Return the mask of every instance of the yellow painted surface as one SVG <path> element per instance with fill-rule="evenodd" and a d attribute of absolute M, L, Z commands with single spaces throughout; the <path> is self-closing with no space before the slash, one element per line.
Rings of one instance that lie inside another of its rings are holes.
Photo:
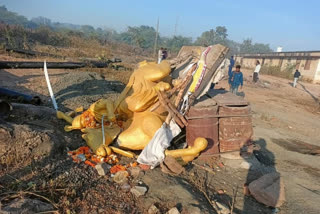
<path fill-rule="evenodd" d="M 96 153 L 98 149 L 100 146 L 108 146 L 117 136 L 120 132 L 120 128 L 116 126 L 115 127 L 105 128 L 104 127 L 105 140 L 104 145 L 103 144 L 103 139 L 102 132 L 101 128 L 86 128 L 81 130 L 84 134 L 83 133 L 82 137 L 86 142 L 89 147 Z"/>
<path fill-rule="evenodd" d="M 181 158 L 186 162 L 192 161 L 194 159 L 200 154 L 200 152 L 207 148 L 208 143 L 206 139 L 204 138 L 199 137 L 197 138 L 196 138 L 193 146 L 191 147 L 190 145 L 188 148 L 184 149 L 170 150 L 166 150 L 165 153 L 167 156 L 171 156 L 175 158 Z"/>
<path fill-rule="evenodd" d="M 101 129 L 94 128 L 96 123 L 100 125 L 103 114 L 104 120 L 116 124 L 118 120 L 123 122 L 123 127 L 124 131 L 119 135 L 119 145 L 123 148 L 134 150 L 140 150 L 144 148 L 151 139 L 156 131 L 160 128 L 167 114 L 163 108 L 159 108 L 154 113 L 147 110 L 158 101 L 157 91 L 162 91 L 169 90 L 171 86 L 168 82 L 163 82 L 171 79 L 167 78 L 171 71 L 170 64 L 164 60 L 160 64 L 144 61 L 140 63 L 138 68 L 132 74 L 127 85 L 115 102 L 105 99 L 101 99 L 91 105 L 88 110 L 79 115 L 74 118 L 69 117 L 61 112 L 57 114 L 58 118 L 66 120 L 72 126 L 66 126 L 64 130 L 69 131 L 76 129 L 81 129 L 84 133 L 82 136 L 92 150 L 96 152 L 102 143 L 102 134 Z M 115 125 L 112 129 L 105 129 L 105 133 L 106 145 L 112 142 L 115 133 L 119 134 L 121 128 Z"/>

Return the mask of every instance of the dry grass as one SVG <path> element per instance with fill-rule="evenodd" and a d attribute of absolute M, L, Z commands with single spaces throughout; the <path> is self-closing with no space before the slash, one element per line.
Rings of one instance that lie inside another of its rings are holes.
<path fill-rule="evenodd" d="M 279 77 L 289 79 L 293 79 L 293 69 L 290 67 L 289 67 L 284 70 L 280 70 L 282 69 L 278 66 L 263 66 L 262 65 L 260 73 L 265 74 Z"/>

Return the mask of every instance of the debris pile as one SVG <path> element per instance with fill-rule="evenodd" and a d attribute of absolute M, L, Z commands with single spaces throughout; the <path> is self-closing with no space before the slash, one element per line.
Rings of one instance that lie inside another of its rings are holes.
<path fill-rule="evenodd" d="M 68 154 L 72 158 L 74 162 L 78 163 L 83 162 L 87 165 L 94 167 L 98 164 L 106 163 L 111 164 L 116 164 L 119 162 L 118 158 L 115 154 L 111 154 L 105 157 L 99 156 L 93 153 L 91 149 L 89 147 L 85 146 L 83 146 L 74 151 L 69 151 Z"/>
<path fill-rule="evenodd" d="M 75 78 L 63 82 L 68 85 L 54 84 L 58 103 L 63 105 L 65 100 L 84 99 L 73 103 L 81 103 L 81 107 L 73 105 L 58 107 L 62 110 L 75 109 L 66 113 L 58 110 L 55 105 L 57 118 L 68 122 L 63 131 L 77 135 L 77 130 L 82 132 L 81 138 L 87 143 L 72 151 L 68 150 L 67 154 L 74 163 L 69 162 L 74 166 L 80 164 L 76 168 L 87 170 L 96 177 L 110 183 L 117 190 L 121 189 L 132 197 L 137 198 L 147 198 L 152 190 L 142 180 L 149 169 L 161 167 L 158 171 L 163 176 L 167 174 L 182 177 L 194 166 L 214 175 L 225 166 L 219 161 L 219 152 L 228 153 L 221 156 L 233 156 L 240 157 L 240 150 L 249 145 L 252 135 L 252 126 L 248 104 L 242 100 L 236 100 L 227 93 L 209 90 L 212 82 L 216 82 L 223 76 L 225 65 L 224 59 L 229 49 L 221 45 L 214 45 L 206 48 L 202 47 L 183 48 L 178 57 L 170 61 L 163 60 L 160 64 L 143 61 L 132 74 L 126 86 L 117 83 L 105 85 L 104 77 L 96 73 L 92 74 L 84 72 Z M 284 198 L 283 184 L 279 176 L 271 177 L 266 175 L 244 186 L 245 194 L 251 195 L 260 202 L 268 206 L 278 207 L 282 205 Z M 201 190 L 210 205 L 221 213 L 227 213 L 232 212 L 233 206 L 229 208 L 222 203 L 215 202 L 206 195 L 206 191 Z M 253 168 L 253 164 L 243 161 L 240 164 L 236 163 L 234 168 L 240 168 L 248 170 Z M 169 205 L 166 213 L 180 213 L 182 207 Z M 149 208 L 148 213 L 160 213 L 158 207 L 154 205 Z M 273 195 L 273 190 L 281 186 L 280 199 Z M 225 195 L 226 191 L 221 187 L 214 192 L 218 195 Z M 86 91 L 87 97 L 76 97 L 82 91 Z M 97 88 L 104 88 L 106 93 L 96 92 Z M 193 213 L 201 213 L 195 207 Z M 250 148 L 246 148 L 249 154 Z M 232 165 L 230 160 L 227 164 Z"/>
<path fill-rule="evenodd" d="M 198 138 L 194 140 L 194 145 L 184 149 L 172 150 L 166 150 L 170 145 L 171 140 L 180 133 L 182 128 L 188 125 L 185 115 L 195 100 L 207 92 L 215 76 L 220 71 L 219 69 L 223 63 L 224 57 L 228 50 L 225 46 L 216 45 L 205 48 L 197 47 L 183 55 L 180 52 L 178 57 L 170 62 L 165 60 L 158 64 L 151 62 L 141 62 L 138 67 L 131 76 L 129 82 L 116 101 L 105 99 L 101 99 L 94 103 L 85 111 L 80 115 L 73 118 L 66 114 L 60 111 L 57 112 L 57 117 L 68 122 L 70 125 L 65 127 L 65 131 L 71 131 L 79 128 L 83 133 L 82 137 L 95 154 L 104 157 L 110 155 L 110 151 L 129 157 L 134 158 L 136 154 L 127 150 L 143 150 L 138 159 L 138 163 L 149 165 L 154 168 L 163 161 L 165 156 L 170 156 L 180 159 L 186 163 L 196 158 L 207 146 L 209 142 L 199 134 Z M 179 77 L 172 82 L 169 78 L 170 73 L 178 73 Z"/>

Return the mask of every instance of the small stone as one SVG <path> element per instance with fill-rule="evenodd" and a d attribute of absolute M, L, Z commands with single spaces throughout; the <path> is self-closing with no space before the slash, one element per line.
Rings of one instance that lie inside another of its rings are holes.
<path fill-rule="evenodd" d="M 127 178 L 129 175 L 130 174 L 126 171 L 119 171 L 114 175 L 113 180 L 113 181 L 119 184 L 123 184 L 123 183 L 127 182 L 128 179 Z"/>
<path fill-rule="evenodd" d="M 169 214 L 180 214 L 179 210 L 175 207 L 173 208 L 172 208 L 166 213 Z"/>
<path fill-rule="evenodd" d="M 153 204 L 153 206 L 152 204 L 148 210 L 148 214 L 159 214 L 160 212 L 158 208 Z"/>
<path fill-rule="evenodd" d="M 251 194 L 257 201 L 266 205 L 274 208 L 279 207 L 285 202 L 285 192 L 283 179 L 278 172 L 273 172 L 264 175 L 256 180 L 252 181 L 249 185 L 249 189 Z"/>
<path fill-rule="evenodd" d="M 187 208 L 187 213 L 194 214 L 201 214 L 201 212 L 200 208 L 193 206 Z"/>
<path fill-rule="evenodd" d="M 251 167 L 251 163 L 244 161 L 240 164 L 240 166 L 241 168 L 246 169 L 250 169 Z"/>
<path fill-rule="evenodd" d="M 182 173 L 184 170 L 184 168 L 178 163 L 174 157 L 170 156 L 166 156 L 163 163 L 166 165 L 167 169 L 169 169 L 172 173 L 177 174 L 177 175 Z"/>
<path fill-rule="evenodd" d="M 121 189 L 125 191 L 125 192 L 129 192 L 131 187 L 127 182 L 126 182 L 122 184 Z"/>
<path fill-rule="evenodd" d="M 275 214 L 279 212 L 280 210 L 278 208 L 274 208 L 273 210 L 272 208 L 272 214 Z"/>
<path fill-rule="evenodd" d="M 101 164 L 97 164 L 95 167 L 97 171 L 100 176 L 104 176 L 108 173 L 110 169 L 110 165 L 106 164 L 108 163 L 103 163 Z"/>
<path fill-rule="evenodd" d="M 230 209 L 225 205 L 221 203 L 217 202 L 216 203 L 216 204 L 219 209 L 219 213 L 222 214 L 229 214 L 230 213 Z"/>
<path fill-rule="evenodd" d="M 135 187 L 131 188 L 130 192 L 132 193 L 137 197 L 139 197 L 145 195 L 147 191 L 147 187 L 143 186 L 133 186 Z"/>
<path fill-rule="evenodd" d="M 0 213 L 39 213 L 44 212 L 42 213 L 48 212 L 54 209 L 52 205 L 41 201 L 36 199 L 32 199 L 22 198 L 23 199 L 18 198 L 14 200 L 0 210 Z"/>
<path fill-rule="evenodd" d="M 135 179 L 138 178 L 141 170 L 140 167 L 130 167 L 128 170 L 130 175 Z"/>
<path fill-rule="evenodd" d="M 143 170 L 145 171 L 150 170 L 151 166 L 149 165 L 144 164 L 140 164 L 139 167 Z"/>
<path fill-rule="evenodd" d="M 240 156 L 240 151 L 234 151 L 236 152 L 221 153 L 220 155 L 222 158 L 234 160 L 242 159 L 241 154 Z"/>
<path fill-rule="evenodd" d="M 221 189 L 220 189 L 216 192 L 220 195 L 225 194 L 225 190 Z"/>

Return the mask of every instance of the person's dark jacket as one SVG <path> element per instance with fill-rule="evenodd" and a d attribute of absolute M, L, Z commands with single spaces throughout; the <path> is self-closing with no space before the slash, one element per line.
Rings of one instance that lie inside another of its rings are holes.
<path fill-rule="evenodd" d="M 301 75 L 302 74 L 298 71 L 297 70 L 294 74 L 294 78 L 299 78 Z"/>

